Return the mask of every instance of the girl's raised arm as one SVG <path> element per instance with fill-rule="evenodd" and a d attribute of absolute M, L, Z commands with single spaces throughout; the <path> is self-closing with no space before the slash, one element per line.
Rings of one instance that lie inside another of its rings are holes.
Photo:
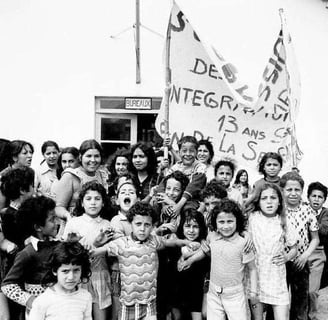
<path fill-rule="evenodd" d="M 74 183 L 73 185 L 74 176 L 69 173 L 65 173 L 61 178 L 58 183 L 58 187 L 56 197 L 56 206 L 55 211 L 57 216 L 62 219 L 67 220 L 70 218 L 70 214 L 68 210 L 67 209 L 72 198 L 74 193 Z"/>

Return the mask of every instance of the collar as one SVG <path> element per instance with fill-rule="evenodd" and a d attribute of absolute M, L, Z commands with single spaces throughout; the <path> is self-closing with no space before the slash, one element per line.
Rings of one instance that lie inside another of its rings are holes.
<path fill-rule="evenodd" d="M 38 238 L 35 237 L 35 236 L 31 236 L 25 240 L 25 244 L 31 243 L 32 247 L 37 251 L 39 250 L 38 248 L 38 244 L 39 242 L 50 241 L 57 241 L 56 239 L 52 238 L 51 238 L 48 240 L 42 240 Z"/>
<path fill-rule="evenodd" d="M 100 223 L 103 219 L 98 215 L 97 217 L 93 218 L 88 215 L 85 213 L 82 215 L 83 219 L 84 219 L 89 222 L 93 222 L 93 221 L 97 223 Z"/>
<path fill-rule="evenodd" d="M 40 166 L 40 174 L 45 174 L 50 171 L 50 172 L 54 171 L 55 173 L 56 169 L 51 169 L 46 162 L 45 160 Z"/>
<path fill-rule="evenodd" d="M 130 236 L 133 241 L 138 244 L 143 244 L 149 241 L 149 238 L 148 238 L 143 241 L 138 240 L 133 234 L 132 231 Z"/>
<path fill-rule="evenodd" d="M 215 232 L 217 236 L 215 239 L 215 241 L 219 240 L 223 240 L 228 242 L 232 242 L 236 240 L 237 239 L 239 235 L 238 236 L 238 232 L 235 232 L 232 236 L 228 238 L 224 237 L 216 232 Z"/>
<path fill-rule="evenodd" d="M 124 214 L 120 211 L 118 211 L 118 215 L 121 221 L 127 221 L 128 220 L 126 215 Z"/>

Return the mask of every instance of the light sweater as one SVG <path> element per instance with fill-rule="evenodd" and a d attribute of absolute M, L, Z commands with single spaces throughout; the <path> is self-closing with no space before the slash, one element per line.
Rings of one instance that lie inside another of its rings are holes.
<path fill-rule="evenodd" d="M 61 320 L 65 319 L 70 320 L 92 320 L 91 314 L 92 306 L 92 301 L 91 294 L 87 290 L 80 288 L 78 290 L 71 293 L 57 292 L 53 287 L 49 287 L 39 296 L 34 300 L 33 305 L 31 311 L 29 315 L 29 320 Z"/>

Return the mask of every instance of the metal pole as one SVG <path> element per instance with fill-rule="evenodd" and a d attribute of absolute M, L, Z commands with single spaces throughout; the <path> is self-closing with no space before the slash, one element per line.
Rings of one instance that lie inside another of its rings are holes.
<path fill-rule="evenodd" d="M 140 1 L 138 0 L 136 0 L 136 21 L 135 25 L 136 31 L 136 42 L 135 47 L 136 45 L 136 83 L 139 84 L 141 83 L 140 68 Z"/>

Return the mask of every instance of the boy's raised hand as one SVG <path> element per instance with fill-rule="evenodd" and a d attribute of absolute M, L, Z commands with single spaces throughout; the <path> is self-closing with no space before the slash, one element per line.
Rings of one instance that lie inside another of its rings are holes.
<path fill-rule="evenodd" d="M 104 230 L 102 228 L 100 232 L 94 241 L 93 245 L 96 247 L 100 247 L 102 246 L 111 240 L 113 240 L 112 239 L 114 235 L 114 229 L 110 227 Z"/>

